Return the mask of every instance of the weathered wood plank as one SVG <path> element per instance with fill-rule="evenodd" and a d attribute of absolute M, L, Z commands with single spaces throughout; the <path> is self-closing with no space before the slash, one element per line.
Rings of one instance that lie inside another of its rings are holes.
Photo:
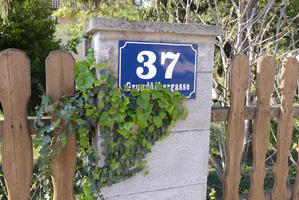
<path fill-rule="evenodd" d="M 281 90 L 281 99 L 282 101 L 280 115 L 278 119 L 277 138 L 277 161 L 274 170 L 274 186 L 272 194 L 272 200 L 283 200 L 287 198 L 287 187 L 286 183 L 288 172 L 288 155 L 291 143 L 293 127 L 293 100 L 295 92 L 297 85 L 297 79 L 298 69 L 297 60 L 294 58 L 290 58 L 284 63 L 281 74 L 281 78 L 282 77 L 280 86 Z"/>
<path fill-rule="evenodd" d="M 241 176 L 240 171 L 240 162 L 242 154 L 242 150 L 244 138 L 244 104 L 246 89 L 247 91 L 249 64 L 248 57 L 244 55 L 238 55 L 234 57 L 232 64 L 232 70 L 230 76 L 230 85 L 231 103 L 231 107 L 228 120 L 226 132 L 226 167 L 224 181 L 224 200 L 239 200 L 239 185 Z"/>
<path fill-rule="evenodd" d="M 231 107 L 220 107 L 212 106 L 211 113 L 211 122 L 215 122 L 228 121 L 228 116 L 230 108 Z M 253 106 L 245 106 L 244 111 L 245 119 L 254 119 L 256 110 L 257 109 L 255 105 L 251 105 Z M 277 118 L 279 117 L 280 109 L 280 105 L 272 105 L 270 108 L 270 118 Z M 299 117 L 299 104 L 293 104 L 293 117 Z"/>
<path fill-rule="evenodd" d="M 251 175 L 251 186 L 250 191 L 249 200 L 254 200 L 258 199 L 260 200 L 264 200 L 264 189 L 265 167 L 265 161 L 266 153 L 268 145 L 270 132 L 270 100 L 273 89 L 274 80 L 275 64 L 273 56 L 264 56 L 258 61 L 257 70 L 257 109 L 255 115 L 255 121 L 254 125 L 252 146 L 253 150 L 253 171 Z"/>
<path fill-rule="evenodd" d="M 36 133 L 33 127 L 33 122 L 35 118 L 36 120 L 36 117 L 27 117 L 27 119 L 29 126 L 29 131 L 31 135 L 37 134 Z M 2 132 L 3 134 L 2 130 L 4 123 L 4 118 L 0 118 L 0 137 L 2 137 Z M 43 117 L 41 120 L 47 124 L 50 124 L 51 122 L 51 117 Z"/>
<path fill-rule="evenodd" d="M 292 200 L 293 187 L 291 186 L 287 188 L 287 196 L 286 200 Z M 264 199 L 267 200 L 271 200 L 271 196 L 272 190 L 267 190 L 265 191 L 264 192 Z M 249 198 L 249 194 L 247 193 L 243 193 L 245 194 L 240 194 L 240 200 L 247 200 Z"/>
<path fill-rule="evenodd" d="M 299 158 L 298 160 L 299 156 L 299 152 L 297 148 L 298 157 L 297 160 L 296 175 L 296 180 L 295 185 L 293 191 L 293 200 L 299 200 Z M 296 66 L 297 64 L 297 68 L 299 68 L 299 62 L 293 61 Z M 298 139 L 297 143 L 298 142 L 297 144 L 299 144 L 299 138 Z"/>
<path fill-rule="evenodd" d="M 28 129 L 27 112 L 28 101 L 31 95 L 30 66 L 30 61 L 24 52 L 14 49 L 10 49 L 0 52 L 0 101 L 3 107 L 4 113 L 4 123 L 2 137 L 2 163 L 4 176 L 8 194 L 8 200 L 26 200 L 30 199 L 30 191 L 32 176 L 33 162 L 33 158 L 31 137 Z"/>
<path fill-rule="evenodd" d="M 75 61 L 71 54 L 63 51 L 53 51 L 49 56 L 46 61 L 46 89 L 47 93 L 53 101 L 57 101 L 61 96 L 65 95 L 72 96 L 75 90 Z M 74 200 L 74 179 L 76 168 L 76 136 L 72 134 L 68 134 L 68 141 L 66 146 L 62 149 L 61 153 L 51 165 L 52 178 L 54 189 L 54 200 Z M 52 134 L 53 136 L 57 135 L 57 132 L 53 131 Z M 59 144 L 55 142 L 54 145 L 57 147 Z M 52 119 L 55 120 L 55 116 L 54 115 Z"/>

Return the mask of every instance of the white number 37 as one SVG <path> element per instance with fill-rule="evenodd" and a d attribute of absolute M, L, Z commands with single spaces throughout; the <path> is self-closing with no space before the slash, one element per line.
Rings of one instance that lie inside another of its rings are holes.
<path fill-rule="evenodd" d="M 153 64 L 155 63 L 157 58 L 155 53 L 151 51 L 141 51 L 137 56 L 137 60 L 139 63 L 143 63 L 143 66 L 141 66 L 137 67 L 136 72 L 137 76 L 142 79 L 150 79 L 156 76 L 157 70 L 156 66 Z M 160 60 L 161 65 L 165 65 L 165 63 L 166 59 L 170 59 L 172 60 L 170 64 L 167 66 L 165 74 L 165 79 L 171 79 L 172 77 L 173 71 L 175 66 L 179 59 L 180 55 L 180 53 L 177 53 L 175 54 L 171 52 L 161 52 L 161 62 Z M 148 70 L 148 72 L 147 74 L 143 74 L 144 72 L 144 70 L 145 66 Z M 145 62 L 144 63 L 145 57 L 145 56 L 149 59 Z"/>

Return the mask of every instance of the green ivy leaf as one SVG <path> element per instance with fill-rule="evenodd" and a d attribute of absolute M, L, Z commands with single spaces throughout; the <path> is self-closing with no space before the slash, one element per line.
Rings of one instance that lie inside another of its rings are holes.
<path fill-rule="evenodd" d="M 107 80 L 108 80 L 111 73 L 113 73 L 110 71 L 112 70 L 104 69 L 100 71 L 101 76 L 102 76 Z"/>
<path fill-rule="evenodd" d="M 127 131 L 129 131 L 133 128 L 134 124 L 134 122 L 127 122 L 123 124 L 123 128 Z"/>
<path fill-rule="evenodd" d="M 71 117 L 73 113 L 73 111 L 71 110 L 62 110 L 60 113 L 60 117 L 64 120 L 69 120 Z"/>
<path fill-rule="evenodd" d="M 46 145 L 51 143 L 52 138 L 48 135 L 46 135 L 42 138 L 41 145 L 42 146 L 46 146 Z"/>
<path fill-rule="evenodd" d="M 173 110 L 174 110 L 175 106 L 174 104 L 168 104 L 167 108 L 166 106 L 166 111 L 170 114 L 172 114 Z"/>
<path fill-rule="evenodd" d="M 158 90 L 162 90 L 162 88 L 163 88 L 161 83 L 156 82 L 155 85 L 156 89 Z"/>
<path fill-rule="evenodd" d="M 155 90 L 153 90 L 152 93 L 152 98 L 155 99 L 160 98 L 161 97 L 161 93 Z"/>
<path fill-rule="evenodd" d="M 163 90 L 168 96 L 173 97 L 174 95 L 172 91 L 168 88 L 164 88 Z"/>
<path fill-rule="evenodd" d="M 149 100 L 148 99 L 144 99 L 142 96 L 138 96 L 137 99 L 137 104 L 144 109 L 147 109 L 149 105 Z"/>
<path fill-rule="evenodd" d="M 151 127 L 150 125 L 148 130 L 150 133 L 153 132 L 155 130 L 155 126 L 151 125 Z"/>
<path fill-rule="evenodd" d="M 180 115 L 181 114 L 179 109 L 177 108 L 175 108 L 173 112 L 173 118 L 175 121 L 179 119 Z"/>
<path fill-rule="evenodd" d="M 97 105 L 98 109 L 100 109 L 104 108 L 105 105 L 104 101 L 100 101 L 99 103 L 98 101 L 98 107 Z"/>
<path fill-rule="evenodd" d="M 159 115 L 163 120 L 167 115 L 167 113 L 163 111 L 161 111 L 160 113 L 159 111 Z"/>
<path fill-rule="evenodd" d="M 111 142 L 110 145 L 111 148 L 113 149 L 116 145 L 116 143 L 115 142 Z"/>
<path fill-rule="evenodd" d="M 85 72 L 89 72 L 89 69 L 87 63 L 83 61 L 76 63 L 76 74 L 84 73 Z"/>
<path fill-rule="evenodd" d="M 119 162 L 114 162 L 116 163 L 112 163 L 111 166 L 112 170 L 114 171 L 119 168 L 120 164 Z"/>
<path fill-rule="evenodd" d="M 114 121 L 109 115 L 107 112 L 103 112 L 100 116 L 100 118 L 98 122 L 99 125 L 102 126 L 112 127 L 114 123 Z"/>
<path fill-rule="evenodd" d="M 138 96 L 139 92 L 138 90 L 134 88 L 135 89 L 132 89 L 130 94 L 135 97 Z"/>
<path fill-rule="evenodd" d="M 95 80 L 96 80 L 94 74 L 89 71 L 85 72 L 79 73 L 77 77 L 76 78 L 76 83 L 79 90 L 84 92 L 88 89 L 94 84 Z"/>
<path fill-rule="evenodd" d="M 130 87 L 129 89 L 128 85 L 124 85 L 124 86 L 123 90 L 126 91 L 130 91 Z"/>
<path fill-rule="evenodd" d="M 94 114 L 94 110 L 92 109 L 87 109 L 86 114 L 88 116 L 92 116 Z"/>
<path fill-rule="evenodd" d="M 118 113 L 116 113 L 113 118 L 113 121 L 114 119 L 117 123 L 121 124 L 120 123 L 124 122 L 125 115 L 122 115 Z"/>
<path fill-rule="evenodd" d="M 163 109 L 166 109 L 169 105 L 170 104 L 166 101 L 163 100 L 158 102 L 159 106 Z"/>
<path fill-rule="evenodd" d="M 159 116 L 155 116 L 154 115 L 153 120 L 155 124 L 158 128 L 162 126 L 162 120 Z"/>
<path fill-rule="evenodd" d="M 95 80 L 95 84 L 94 82 L 95 86 L 101 86 L 103 83 L 103 81 L 97 80 Z"/>
<path fill-rule="evenodd" d="M 143 169 L 144 165 L 143 166 L 142 162 L 136 162 L 135 166 L 139 169 Z"/>
<path fill-rule="evenodd" d="M 182 120 L 183 119 L 184 121 L 187 117 L 188 113 L 189 112 L 187 108 L 183 106 Z"/>
<path fill-rule="evenodd" d="M 117 83 L 117 79 L 115 77 L 111 76 L 108 78 L 108 81 L 111 86 L 112 85 L 116 84 Z"/>
<path fill-rule="evenodd" d="M 143 113 L 145 112 L 139 111 L 137 113 L 137 123 L 140 128 L 144 128 L 148 126 L 147 120 L 147 116 Z"/>
<path fill-rule="evenodd" d="M 68 134 L 65 132 L 64 131 L 61 135 L 60 142 L 61 146 L 64 147 L 66 146 L 68 138 Z"/>

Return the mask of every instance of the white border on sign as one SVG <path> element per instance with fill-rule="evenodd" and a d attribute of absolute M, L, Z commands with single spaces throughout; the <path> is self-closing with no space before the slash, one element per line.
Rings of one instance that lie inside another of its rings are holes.
<path fill-rule="evenodd" d="M 153 44 L 160 45 L 177 46 L 187 46 L 191 47 L 191 48 L 195 53 L 195 58 L 194 75 L 194 89 L 187 98 L 189 98 L 191 97 L 194 92 L 195 94 L 196 88 L 196 78 L 197 70 L 196 72 L 197 64 L 197 50 L 193 48 L 193 44 L 189 44 L 175 43 L 166 43 L 160 42 L 162 43 L 156 42 L 147 42 L 129 41 L 125 41 L 125 44 L 121 47 L 118 48 L 120 49 L 119 56 L 119 64 L 118 62 L 119 68 L 119 87 L 121 87 L 121 58 L 122 52 L 121 54 L 122 49 L 126 47 L 126 45 L 130 43 L 133 44 Z"/>

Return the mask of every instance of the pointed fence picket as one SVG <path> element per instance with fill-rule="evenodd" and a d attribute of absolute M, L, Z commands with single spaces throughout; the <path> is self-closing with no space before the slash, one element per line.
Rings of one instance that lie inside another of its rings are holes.
<path fill-rule="evenodd" d="M 3 171 L 8 193 L 8 199 L 15 200 L 26 200 L 30 199 L 30 189 L 32 176 L 33 164 L 32 142 L 29 133 L 27 119 L 27 106 L 31 93 L 30 70 L 30 62 L 28 57 L 21 51 L 14 49 L 8 49 L 0 53 L 0 101 L 3 107 L 5 117 L 4 126 L 2 137 L 2 144 L 1 146 Z"/>
<path fill-rule="evenodd" d="M 289 58 L 282 69 L 281 78 L 282 76 L 281 85 L 281 100 L 282 98 L 280 114 L 278 119 L 277 140 L 277 160 L 274 171 L 274 187 L 271 196 L 272 200 L 281 200 L 287 198 L 287 185 L 286 185 L 288 173 L 288 155 L 291 143 L 292 136 L 293 130 L 293 101 L 295 94 L 297 84 L 298 68 L 298 61 L 294 58 Z"/>
<path fill-rule="evenodd" d="M 239 191 L 237 186 L 240 181 L 241 177 L 240 170 L 240 164 L 242 153 L 243 141 L 245 125 L 244 123 L 244 106 L 245 96 L 247 88 L 248 82 L 248 76 L 249 64 L 247 56 L 239 55 L 234 57 L 232 65 L 232 71 L 230 79 L 231 107 L 227 125 L 226 146 L 227 151 L 226 158 L 226 168 L 224 180 L 224 199 L 230 200 L 233 199 L 237 199 L 239 196 Z"/>
<path fill-rule="evenodd" d="M 75 60 L 71 54 L 63 51 L 55 51 L 51 52 L 46 61 L 46 90 L 47 94 L 51 97 L 52 101 L 58 101 L 60 97 L 65 95 L 70 96 L 74 95 L 75 89 Z M 54 190 L 54 196 L 53 200 L 74 200 L 74 186 L 73 184 L 75 175 L 76 167 L 76 135 L 68 133 L 68 139 L 67 146 L 63 148 L 60 154 L 51 165 L 52 178 Z M 53 136 L 59 134 L 54 130 L 52 133 Z M 52 116 L 52 119 L 55 120 L 57 116 Z M 60 145 L 54 142 L 54 146 Z"/>
<path fill-rule="evenodd" d="M 264 200 L 264 191 L 265 165 L 266 153 L 268 145 L 270 133 L 270 100 L 273 88 L 274 81 L 274 77 L 275 63 L 273 57 L 269 56 L 264 56 L 258 61 L 257 72 L 257 109 L 255 115 L 255 121 L 253 133 L 253 139 L 252 143 L 253 153 L 253 171 L 251 177 L 251 186 L 249 199 L 252 200 L 259 199 Z"/>

